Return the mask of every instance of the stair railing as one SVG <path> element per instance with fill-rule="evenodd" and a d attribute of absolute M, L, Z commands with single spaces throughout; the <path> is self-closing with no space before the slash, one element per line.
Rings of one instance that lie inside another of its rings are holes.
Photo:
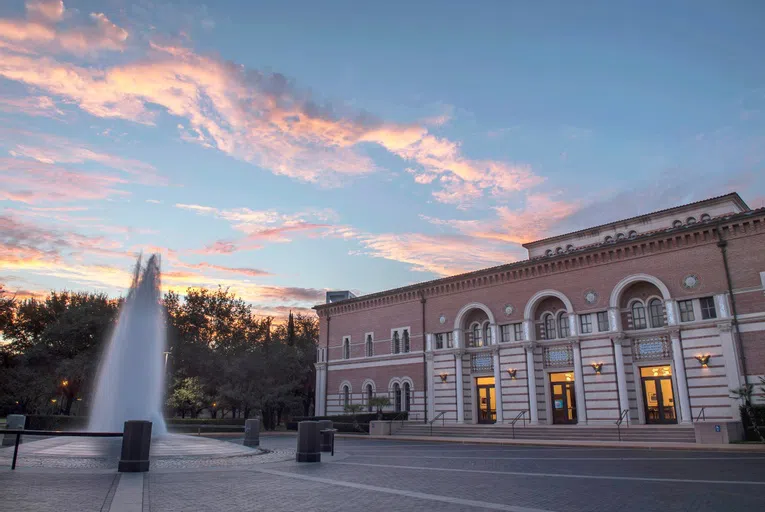
<path fill-rule="evenodd" d="M 619 418 L 615 423 L 617 427 L 618 436 L 618 440 L 621 441 L 621 434 L 620 430 L 621 426 L 625 419 L 627 420 L 627 427 L 629 427 L 629 409 L 622 410 Z"/>
<path fill-rule="evenodd" d="M 441 412 L 429 422 L 430 428 L 430 434 L 432 437 L 433 429 L 433 423 L 439 419 L 440 417 L 442 420 L 442 427 L 445 423 L 445 416 L 446 412 L 444 411 L 442 412 Z"/>
<path fill-rule="evenodd" d="M 701 408 L 701 409 L 695 420 L 695 422 L 699 422 L 701 417 L 704 421 L 706 421 L 705 412 L 705 406 Z"/>
<path fill-rule="evenodd" d="M 521 420 L 522 418 L 524 427 L 526 426 L 525 417 L 526 413 L 530 411 L 527 410 L 521 410 L 511 422 L 512 432 L 512 438 L 515 439 L 515 424 L 520 418 Z"/>

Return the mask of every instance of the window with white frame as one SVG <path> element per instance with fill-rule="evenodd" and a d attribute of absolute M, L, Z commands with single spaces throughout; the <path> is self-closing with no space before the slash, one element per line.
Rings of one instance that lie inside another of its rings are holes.
<path fill-rule="evenodd" d="M 400 337 L 398 331 L 393 331 L 392 342 L 392 353 L 397 354 L 401 352 L 401 342 Z"/>
<path fill-rule="evenodd" d="M 582 334 L 587 334 L 592 333 L 592 318 L 590 314 L 583 314 L 579 316 L 580 322 L 580 330 Z"/>
<path fill-rule="evenodd" d="M 521 323 L 515 323 L 514 325 L 513 323 L 514 336 L 514 340 L 517 341 L 522 341 L 523 339 L 523 324 Z"/>
<path fill-rule="evenodd" d="M 347 336 L 343 338 L 343 359 L 349 359 L 350 357 L 350 345 L 351 341 L 350 336 Z"/>
<path fill-rule="evenodd" d="M 371 400 L 373 397 L 373 388 L 371 383 L 368 383 L 366 386 L 367 409 L 368 412 L 372 412 L 372 407 Z"/>
<path fill-rule="evenodd" d="M 706 320 L 709 319 L 713 319 L 717 318 L 717 317 L 714 299 L 713 297 L 704 297 L 699 299 L 700 306 L 702 319 Z"/>
<path fill-rule="evenodd" d="M 371 333 L 367 333 L 366 338 L 365 349 L 366 347 L 366 356 L 371 358 L 374 354 L 374 349 L 373 334 Z"/>
<path fill-rule="evenodd" d="M 631 308 L 633 325 L 633 329 L 643 329 L 647 328 L 647 321 L 645 308 L 642 302 L 638 301 L 634 301 Z"/>
<path fill-rule="evenodd" d="M 350 404 L 350 389 L 348 385 L 344 385 L 343 388 L 343 403 L 344 409 L 347 409 Z"/>
<path fill-rule="evenodd" d="M 395 383 L 393 387 L 394 397 L 394 408 L 395 412 L 401 412 L 402 398 L 401 387 L 399 383 Z"/>
<path fill-rule="evenodd" d="M 444 347 L 444 343 L 445 333 L 438 333 L 436 334 L 435 335 L 435 349 L 443 349 Z"/>
<path fill-rule="evenodd" d="M 663 327 L 665 322 L 664 321 L 664 308 L 662 302 L 658 299 L 655 298 L 649 301 L 649 312 L 651 324 L 651 327 L 656 328 Z"/>
<path fill-rule="evenodd" d="M 491 325 L 487 323 L 484 327 L 484 345 L 489 346 L 487 345 L 491 345 L 492 341 Z"/>
<path fill-rule="evenodd" d="M 507 342 L 511 341 L 511 324 L 507 324 L 500 326 L 500 342 Z"/>
<path fill-rule="evenodd" d="M 475 323 L 472 327 L 470 335 L 470 338 L 468 346 L 472 347 L 476 347 L 481 346 L 481 329 L 479 324 Z"/>
<path fill-rule="evenodd" d="M 405 353 L 409 353 L 410 351 L 410 338 L 408 329 L 404 329 L 402 334 L 403 348 L 403 352 Z"/>
<path fill-rule="evenodd" d="M 445 333 L 446 337 L 446 347 L 449 348 L 453 348 L 454 345 L 453 340 L 453 332 L 449 332 Z"/>
<path fill-rule="evenodd" d="M 682 300 L 677 302 L 680 314 L 680 322 L 690 322 L 695 320 L 695 316 L 693 308 L 693 300 Z"/>
<path fill-rule="evenodd" d="M 604 312 L 597 312 L 597 316 L 598 330 L 600 332 L 606 332 L 610 330 L 609 320 L 607 312 L 603 311 Z"/>
<path fill-rule="evenodd" d="M 563 338 L 568 337 L 570 333 L 569 320 L 568 314 L 565 312 L 561 312 L 558 316 L 558 332 L 560 337 Z"/>
<path fill-rule="evenodd" d="M 408 412 L 411 410 L 411 387 L 409 383 L 405 381 L 404 386 L 404 410 Z"/>
<path fill-rule="evenodd" d="M 544 339 L 550 340 L 556 338 L 555 319 L 551 313 L 546 313 L 543 318 L 543 335 Z"/>

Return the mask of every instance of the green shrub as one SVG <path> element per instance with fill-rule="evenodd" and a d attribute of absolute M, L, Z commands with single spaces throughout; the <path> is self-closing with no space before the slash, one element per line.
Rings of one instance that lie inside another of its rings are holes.
<path fill-rule="evenodd" d="M 753 441 L 760 441 L 759 437 L 754 430 L 753 426 L 747 413 L 744 407 L 740 407 L 740 412 L 745 432 L 746 440 Z M 765 433 L 765 405 L 753 405 L 752 407 L 756 421 L 760 428 L 760 431 Z"/>

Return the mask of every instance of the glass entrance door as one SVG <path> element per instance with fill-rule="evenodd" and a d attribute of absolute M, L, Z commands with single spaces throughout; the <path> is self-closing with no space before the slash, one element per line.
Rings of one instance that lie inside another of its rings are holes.
<path fill-rule="evenodd" d="M 677 423 L 677 419 L 674 400 L 670 366 L 661 366 L 659 367 L 640 367 L 645 409 L 646 424 L 672 424 Z"/>
<path fill-rule="evenodd" d="M 576 403 L 573 372 L 561 372 L 559 373 L 550 373 L 549 375 L 551 390 L 553 424 L 577 424 Z"/>
<path fill-rule="evenodd" d="M 495 382 L 493 377 L 480 377 L 476 379 L 478 407 L 477 414 L 478 423 L 487 424 L 492 424 L 496 422 Z"/>

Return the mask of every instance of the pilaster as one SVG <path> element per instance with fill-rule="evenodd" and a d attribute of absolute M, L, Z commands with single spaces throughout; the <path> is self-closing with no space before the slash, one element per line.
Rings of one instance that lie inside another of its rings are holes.
<path fill-rule="evenodd" d="M 533 426 L 538 424 L 538 408 L 536 386 L 534 356 L 534 344 L 530 342 L 527 342 L 523 344 L 526 356 L 527 378 L 527 382 L 529 402 L 529 410 L 530 422 Z"/>
<path fill-rule="evenodd" d="M 674 373 L 676 377 L 676 385 L 678 390 L 680 405 L 680 419 L 682 423 L 690 423 L 692 419 L 687 379 L 679 328 L 671 328 L 669 331 L 671 340 L 674 369 Z"/>

